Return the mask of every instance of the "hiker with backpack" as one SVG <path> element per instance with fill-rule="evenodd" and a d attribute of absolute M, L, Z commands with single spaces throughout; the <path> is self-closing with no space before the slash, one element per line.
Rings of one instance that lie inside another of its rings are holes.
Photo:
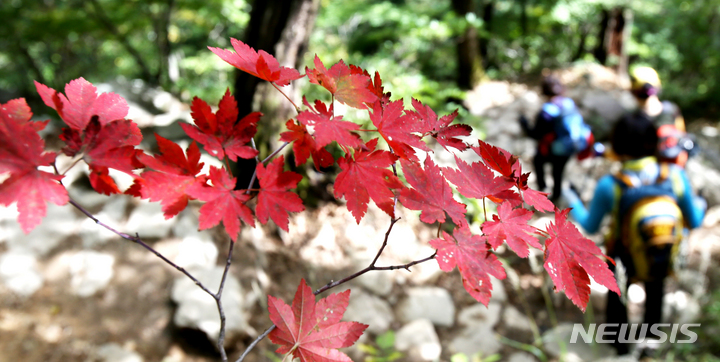
<path fill-rule="evenodd" d="M 665 161 L 684 167 L 689 156 L 699 151 L 692 137 L 686 133 L 685 122 L 678 106 L 670 101 L 661 101 L 659 97 L 661 86 L 659 75 L 653 68 L 645 66 L 635 66 L 630 72 L 631 86 L 630 90 L 637 102 L 638 108 L 632 111 L 634 117 L 644 115 L 650 119 L 658 130 L 659 141 L 658 150 L 658 157 Z"/>
<path fill-rule="evenodd" d="M 563 190 L 563 195 L 571 209 L 570 216 L 589 233 L 597 232 L 605 215 L 609 214 L 613 217 L 610 230 L 606 238 L 606 254 L 617 262 L 621 262 L 626 271 L 629 282 L 644 282 L 646 295 L 644 318 L 643 323 L 647 323 L 649 328 L 661 322 L 665 278 L 671 275 L 673 261 L 683 236 L 683 228 L 698 228 L 704 216 L 704 207 L 697 202 L 685 171 L 675 164 L 659 161 L 656 157 L 658 138 L 657 129 L 650 118 L 643 114 L 628 114 L 615 124 L 611 136 L 611 147 L 618 160 L 623 163 L 619 173 L 606 175 L 599 180 L 588 210 L 574 190 L 568 189 Z M 606 323 L 618 323 L 616 327 L 609 327 L 605 330 L 619 333 L 621 324 L 628 323 L 627 309 L 617 294 L 608 292 Z M 628 346 L 617 339 L 613 345 L 621 355 L 628 353 Z M 628 336 L 613 335 L 627 340 Z M 610 268 L 614 271 L 616 266 L 611 263 Z"/>
<path fill-rule="evenodd" d="M 572 99 L 564 96 L 565 88 L 557 77 L 551 75 L 544 78 L 541 85 L 542 93 L 548 100 L 537 115 L 533 127 L 530 126 L 528 120 L 522 115 L 519 120 L 525 134 L 538 141 L 536 153 L 533 159 L 533 164 L 537 178 L 539 191 L 545 191 L 546 186 L 544 167 L 547 163 L 552 166 L 553 190 L 550 199 L 556 201 L 561 195 L 564 169 L 571 156 L 587 149 L 593 144 L 592 133 L 589 128 L 584 122 L 583 118 Z"/>

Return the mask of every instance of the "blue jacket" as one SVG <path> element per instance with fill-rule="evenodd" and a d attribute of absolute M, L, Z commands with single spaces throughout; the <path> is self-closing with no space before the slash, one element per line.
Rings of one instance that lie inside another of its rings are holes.
<path fill-rule="evenodd" d="M 588 210 L 578 197 L 566 197 L 572 209 L 570 215 L 576 221 L 589 233 L 596 233 L 604 216 L 612 212 L 614 206 L 619 200 L 619 195 L 617 191 L 618 183 L 612 175 L 605 175 L 599 181 L 589 208 Z M 675 165 L 670 165 L 670 177 L 673 182 L 673 188 L 678 200 L 678 205 L 682 211 L 684 220 L 690 228 L 697 228 L 701 223 L 706 209 L 696 201 L 686 173 L 683 169 Z M 655 157 L 648 157 L 624 162 L 622 172 L 633 175 L 643 180 L 649 180 L 653 182 L 659 175 L 659 166 Z"/>

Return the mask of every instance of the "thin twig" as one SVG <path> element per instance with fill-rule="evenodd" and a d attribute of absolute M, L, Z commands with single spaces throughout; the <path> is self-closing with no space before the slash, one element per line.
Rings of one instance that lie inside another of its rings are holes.
<path fill-rule="evenodd" d="M 236 362 L 240 362 L 244 360 L 244 359 L 251 350 L 262 340 L 273 331 L 276 327 L 277 326 L 273 325 L 270 327 L 253 341 L 239 358 Z"/>
<path fill-rule="evenodd" d="M 405 264 L 379 267 L 375 266 L 375 264 L 387 244 L 388 237 L 394 225 L 399 219 L 391 218 L 391 222 L 385 234 L 385 237 L 382 245 L 371 264 L 359 271 L 341 279 L 336 281 L 332 281 L 312 293 L 316 295 L 354 279 L 362 275 L 371 271 L 381 271 L 402 269 L 409 270 L 410 267 L 433 259 L 436 257 L 437 251 L 428 257 L 410 262 Z M 271 332 L 275 329 L 274 324 L 254 340 L 236 362 L 241 362 L 254 347 Z"/>
<path fill-rule="evenodd" d="M 232 240 L 229 247 L 228 256 L 226 260 L 226 263 L 217 293 L 213 297 L 215 298 L 220 317 L 221 322 L 217 345 L 218 349 L 221 354 L 222 361 L 225 362 L 227 361 L 227 356 L 226 352 L 224 348 L 225 332 L 226 322 L 226 318 L 221 300 L 224 287 L 230 265 L 231 265 L 233 248 L 235 243 Z"/>
<path fill-rule="evenodd" d="M 96 223 L 119 236 L 127 240 L 137 243 L 154 254 L 165 262 L 185 275 L 193 281 L 197 286 L 210 295 L 214 297 L 215 295 L 197 279 L 186 270 L 171 261 L 144 242 L 141 239 L 138 235 L 133 236 L 125 233 L 120 232 L 100 221 L 80 205 L 74 199 L 69 199 L 69 203 L 71 204 Z"/>
<path fill-rule="evenodd" d="M 283 91 L 279 88 L 277 86 L 274 82 L 270 82 L 270 84 L 282 94 L 294 107 L 298 114 L 300 113 L 300 109 L 299 108 Z"/>
<path fill-rule="evenodd" d="M 285 142 L 272 153 L 260 162 L 263 164 L 276 155 L 286 147 L 290 142 Z M 250 182 L 246 191 L 246 194 L 249 194 L 251 190 L 252 186 L 255 181 L 257 174 L 257 170 L 254 170 L 252 175 L 251 178 Z M 254 146 L 254 139 L 253 141 L 253 148 Z"/>

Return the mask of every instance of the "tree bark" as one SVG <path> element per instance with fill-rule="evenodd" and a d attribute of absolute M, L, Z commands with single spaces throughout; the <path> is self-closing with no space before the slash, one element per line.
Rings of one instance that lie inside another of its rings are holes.
<path fill-rule="evenodd" d="M 488 53 L 489 41 L 492 33 L 494 12 L 495 8 L 495 0 L 489 0 L 483 4 L 483 11 L 482 16 L 483 22 L 483 26 L 486 34 L 485 34 L 479 38 L 479 49 L 481 58 L 483 61 L 483 69 L 486 69 L 490 67 L 492 63 Z"/>
<path fill-rule="evenodd" d="M 610 14 L 608 10 L 602 8 L 601 13 L 601 17 L 599 29 L 597 36 L 598 41 L 596 46 L 593 52 L 594 57 L 598 60 L 599 63 L 605 65 L 607 59 L 606 40 L 606 33 L 608 29 L 610 20 Z"/>
<path fill-rule="evenodd" d="M 250 20 L 243 41 L 256 50 L 264 50 L 274 55 L 282 66 L 299 67 L 306 49 L 310 34 L 319 10 L 320 0 L 255 0 L 250 16 Z M 238 70 L 235 77 L 234 94 L 239 109 L 238 120 L 255 110 L 262 111 L 264 115 L 262 119 L 263 125 L 260 129 L 255 141 L 263 156 L 276 147 L 270 142 L 275 140 L 280 128 L 288 118 L 294 116 L 294 109 L 285 98 L 269 84 L 247 73 Z M 243 189 L 247 187 L 256 164 L 255 160 L 238 159 L 236 167 L 237 187 Z M 293 84 L 281 88 L 297 105 L 299 96 L 298 91 Z"/>
<path fill-rule="evenodd" d="M 482 81 L 483 77 L 485 76 L 478 44 L 478 37 L 477 30 L 470 24 L 466 22 L 464 32 L 457 38 L 457 51 L 458 73 L 457 83 L 460 88 L 465 89 L 471 89 Z M 453 9 L 459 17 L 464 18 L 469 13 L 473 13 L 473 0 L 452 0 Z"/>

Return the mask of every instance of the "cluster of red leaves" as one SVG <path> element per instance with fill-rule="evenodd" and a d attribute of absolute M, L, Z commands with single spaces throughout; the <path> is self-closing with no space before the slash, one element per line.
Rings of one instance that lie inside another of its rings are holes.
<path fill-rule="evenodd" d="M 329 91 L 335 101 L 366 111 L 375 129 L 365 130 L 380 135 L 366 140 L 359 136 L 360 126 L 335 114 L 334 104 L 303 99 L 305 109 L 288 122 L 280 140 L 291 143 L 297 166 L 311 158 L 317 170 L 338 164 L 339 170 L 334 187 L 335 198 L 345 198 L 348 209 L 360 224 L 371 200 L 393 219 L 398 202 L 408 209 L 420 211 L 420 221 L 431 224 L 452 221 L 455 230 L 429 242 L 437 251 L 437 262 L 444 272 L 458 268 L 466 290 L 478 301 L 487 305 L 492 292 L 490 277 L 505 278 L 505 271 L 493 251 L 505 243 L 521 257 L 528 257 L 530 247 L 544 249 L 545 265 L 558 291 L 565 290 L 568 297 L 583 310 L 588 302 L 590 277 L 614 291 L 620 293 L 599 249 L 567 220 L 568 209 L 555 213 L 555 221 L 542 230 L 527 224 L 534 212 L 523 207 L 526 203 L 542 213 L 556 211 L 546 194 L 531 189 L 515 155 L 479 140 L 476 147 L 464 142 L 473 130 L 467 125 L 453 124 L 458 112 L 440 117 L 428 106 L 412 98 L 412 109 L 406 109 L 402 100 L 390 101 L 390 93 L 385 93 L 378 72 L 373 78 L 362 68 L 339 61 L 327 69 L 317 56 L 305 75 L 280 65 L 272 55 L 231 38 L 235 52 L 210 47 L 215 54 L 237 68 L 281 87 L 304 76 Z M 286 170 L 283 155 L 257 165 L 254 171 L 259 181 L 260 189 L 236 189 L 236 179 L 227 168 L 209 167 L 205 174 L 198 145 L 193 141 L 185 151 L 175 143 L 156 135 L 158 153 L 152 156 L 137 148 L 143 138 L 136 124 L 127 118 L 127 101 L 113 93 L 97 95 L 97 89 L 81 77 L 65 86 L 65 95 L 36 82 L 37 89 L 45 104 L 56 110 L 66 125 L 59 138 L 65 142 L 62 153 L 88 164 L 91 184 L 101 194 L 121 193 L 108 171 L 114 169 L 132 176 L 135 183 L 124 193 L 161 203 L 165 218 L 171 218 L 187 207 L 189 200 L 204 201 L 199 212 L 199 229 L 207 229 L 221 223 L 234 242 L 243 222 L 254 228 L 256 219 L 263 224 L 272 219 L 281 229 L 288 230 L 290 213 L 305 210 L 300 197 L 291 191 L 303 177 Z M 0 187 L 0 205 L 18 204 L 20 223 L 26 233 L 33 229 L 46 213 L 45 201 L 63 204 L 69 200 L 65 188 L 58 182 L 63 176 L 38 170 L 39 166 L 53 165 L 57 154 L 44 151 L 44 143 L 38 134 L 48 122 L 30 122 L 31 113 L 24 100 L 12 100 L 0 109 L 0 174 L 10 173 Z M 302 281 L 291 307 L 269 295 L 270 317 L 278 328 L 269 337 L 281 346 L 277 352 L 289 353 L 303 360 L 349 361 L 348 357 L 334 349 L 352 345 L 367 326 L 339 321 L 347 305 L 350 292 L 330 296 L 316 303 L 310 288 Z M 205 101 L 195 97 L 191 107 L 194 124 L 180 125 L 190 138 L 202 145 L 207 153 L 221 161 L 256 158 L 259 154 L 250 144 L 263 114 L 255 112 L 238 119 L 237 103 L 228 90 L 222 98 L 215 113 Z M 451 185 L 463 196 L 497 204 L 497 213 L 481 226 L 482 235 L 473 234 L 468 225 L 465 206 L 456 200 Z M 433 140 L 449 152 L 471 150 L 482 160 L 468 163 L 456 155 L 456 167 L 440 167 L 432 161 L 426 140 Z M 336 160 L 326 148 L 334 141 L 345 153 Z"/>

